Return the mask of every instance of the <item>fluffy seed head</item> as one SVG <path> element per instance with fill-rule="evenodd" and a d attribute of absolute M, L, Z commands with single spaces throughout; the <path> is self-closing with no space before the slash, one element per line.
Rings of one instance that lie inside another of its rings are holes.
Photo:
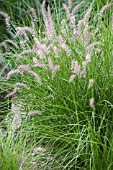
<path fill-rule="evenodd" d="M 39 21 L 38 20 L 36 13 L 36 9 L 32 8 L 28 11 L 28 13 L 32 14 L 34 21 L 35 22 Z"/>
<path fill-rule="evenodd" d="M 78 4 L 74 7 L 72 11 L 72 15 L 74 15 L 77 11 L 86 1 L 87 0 L 84 0 Z"/>
<path fill-rule="evenodd" d="M 28 114 L 28 116 L 39 115 L 41 115 L 41 112 L 38 110 L 33 110 L 35 111 L 30 111 Z"/>
<path fill-rule="evenodd" d="M 102 7 L 102 9 L 100 11 L 99 16 L 102 17 L 104 12 L 110 7 L 113 5 L 113 2 L 112 2 L 110 3 L 109 3 Z"/>
<path fill-rule="evenodd" d="M 92 79 L 89 80 L 88 89 L 89 89 L 93 86 L 94 82 L 94 80 Z"/>
<path fill-rule="evenodd" d="M 34 149 L 34 153 L 37 154 L 41 152 L 44 152 L 45 150 L 45 149 L 41 147 L 38 147 Z"/>
<path fill-rule="evenodd" d="M 35 77 L 36 80 L 40 83 L 41 83 L 41 80 L 38 74 L 31 70 L 28 71 L 28 72 Z"/>
<path fill-rule="evenodd" d="M 60 70 L 60 66 L 59 65 L 55 65 L 52 70 L 52 81 L 54 78 L 54 74 L 55 76 L 56 71 Z"/>
<path fill-rule="evenodd" d="M 90 57 L 90 56 L 89 52 L 88 54 L 87 52 L 86 57 L 85 59 L 88 64 L 91 60 Z"/>
<path fill-rule="evenodd" d="M 52 70 L 53 69 L 53 65 L 52 58 L 50 57 L 48 57 L 48 64 L 50 69 Z"/>
<path fill-rule="evenodd" d="M 5 16 L 5 21 L 7 29 L 10 30 L 11 26 L 10 28 L 10 16 L 6 13 L 2 11 L 0 11 L 0 16 L 1 14 L 4 18 Z"/>
<path fill-rule="evenodd" d="M 29 89 L 29 88 L 26 84 L 18 82 L 19 83 L 14 84 L 14 87 L 24 87 L 25 89 Z"/>
<path fill-rule="evenodd" d="M 70 76 L 69 81 L 70 82 L 74 82 L 75 76 L 74 74 Z"/>
<path fill-rule="evenodd" d="M 67 17 L 68 20 L 70 18 L 70 14 L 68 6 L 64 3 L 63 2 L 63 7 L 65 10 Z"/>
<path fill-rule="evenodd" d="M 79 77 L 84 77 L 85 79 L 86 75 L 86 69 L 82 69 L 84 70 L 81 70 L 79 75 L 81 76 Z"/>
<path fill-rule="evenodd" d="M 21 89 L 17 87 L 15 87 L 13 91 L 7 95 L 6 94 L 6 98 L 11 97 L 9 96 L 14 96 L 14 94 L 17 94 L 15 93 Z"/>
<path fill-rule="evenodd" d="M 74 72 L 77 76 L 79 74 L 80 70 L 80 66 L 76 60 L 74 63 L 73 74 Z"/>
<path fill-rule="evenodd" d="M 14 69 L 12 70 L 8 73 L 6 78 L 7 80 L 10 79 L 11 76 L 15 74 L 21 73 L 22 72 L 18 69 Z"/>
<path fill-rule="evenodd" d="M 89 103 L 90 107 L 94 109 L 94 98 L 91 98 L 89 101 Z"/>

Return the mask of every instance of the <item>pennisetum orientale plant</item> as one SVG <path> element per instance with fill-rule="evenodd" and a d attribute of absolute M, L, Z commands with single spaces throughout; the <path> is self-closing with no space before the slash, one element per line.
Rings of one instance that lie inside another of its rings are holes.
<path fill-rule="evenodd" d="M 7 98 L 12 96 L 13 110 L 19 109 L 19 112 L 13 120 L 14 134 L 19 128 L 24 131 L 24 127 L 30 134 L 29 141 L 33 142 L 35 141 L 38 145 L 33 148 L 35 154 L 44 154 L 48 157 L 49 165 L 50 169 L 94 169 L 112 169 L 113 165 L 112 142 L 113 142 L 112 123 L 113 118 L 112 114 L 113 108 L 113 97 L 112 93 L 113 87 L 113 71 L 112 60 L 113 51 L 112 53 L 113 26 L 112 15 L 106 27 L 106 20 L 102 20 L 106 15 L 106 10 L 112 7 L 112 3 L 107 4 L 101 9 L 95 22 L 93 23 L 95 12 L 93 9 L 93 5 L 89 6 L 82 17 L 78 20 L 76 16 L 77 12 L 84 7 L 87 2 L 83 0 L 76 6 L 73 5 L 73 1 L 68 0 L 68 2 L 63 4 L 63 14 L 61 21 L 57 22 L 58 13 L 53 15 L 49 6 L 46 8 L 46 1 L 44 0 L 41 6 L 41 11 L 43 19 L 41 22 L 42 29 L 40 32 L 40 25 L 37 29 L 36 19 L 32 21 L 31 27 L 26 26 L 22 27 L 14 27 L 10 30 L 15 33 L 11 40 L 4 40 L 1 44 L 1 52 L 3 56 L 3 49 L 10 59 L 10 70 L 6 76 L 6 80 L 10 85 L 10 90 L 6 97 Z M 42 162 L 44 168 L 48 168 L 47 161 Z M 14 125 L 15 120 L 20 122 L 16 129 Z M 0 14 L 6 17 L 11 18 L 2 12 Z M 35 18 L 39 16 L 32 10 L 35 14 Z M 24 168 L 24 163 L 22 165 Z"/>

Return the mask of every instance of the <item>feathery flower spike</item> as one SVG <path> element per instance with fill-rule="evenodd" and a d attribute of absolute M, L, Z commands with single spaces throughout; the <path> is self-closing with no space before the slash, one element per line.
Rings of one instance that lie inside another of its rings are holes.
<path fill-rule="evenodd" d="M 41 83 L 41 80 L 38 74 L 31 70 L 28 71 L 28 72 L 35 77 L 36 80 L 40 83 Z"/>
<path fill-rule="evenodd" d="M 102 7 L 102 8 L 99 13 L 99 16 L 102 17 L 104 12 L 110 7 L 113 5 L 113 2 L 112 2 L 110 3 L 109 3 Z"/>
<path fill-rule="evenodd" d="M 15 93 L 21 89 L 17 87 L 15 87 L 13 91 L 10 93 L 6 95 L 6 99 L 7 98 L 11 96 L 14 96 Z"/>
<path fill-rule="evenodd" d="M 10 16 L 6 13 L 2 11 L 0 11 L 0 16 L 1 14 L 4 18 L 5 16 L 5 21 L 7 29 L 10 30 L 11 26 L 10 25 Z"/>
<path fill-rule="evenodd" d="M 54 78 L 54 74 L 55 76 L 56 71 L 60 70 L 60 69 L 59 65 L 55 65 L 52 70 L 52 81 Z"/>
<path fill-rule="evenodd" d="M 44 152 L 46 150 L 43 148 L 39 147 L 34 149 L 34 153 L 37 154 L 41 152 Z"/>
<path fill-rule="evenodd" d="M 35 111 L 30 111 L 28 114 L 28 116 L 39 115 L 41 115 L 41 112 L 38 110 L 33 110 Z"/>
<path fill-rule="evenodd" d="M 93 86 L 94 82 L 94 80 L 92 79 L 89 80 L 88 89 L 89 89 Z"/>
<path fill-rule="evenodd" d="M 90 107 L 94 109 L 94 98 L 91 98 L 89 101 L 89 103 Z"/>
<path fill-rule="evenodd" d="M 71 75 L 69 81 L 69 82 L 73 82 L 75 78 L 75 75 Z"/>

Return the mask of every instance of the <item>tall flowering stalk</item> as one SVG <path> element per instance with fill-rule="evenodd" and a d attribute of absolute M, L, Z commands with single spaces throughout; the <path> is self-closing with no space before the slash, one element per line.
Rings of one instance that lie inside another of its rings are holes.
<path fill-rule="evenodd" d="M 37 14 L 36 9 L 32 8 L 28 11 L 28 14 L 32 14 L 34 22 L 38 22 Z"/>
<path fill-rule="evenodd" d="M 19 83 L 14 84 L 14 87 L 23 87 L 27 89 L 29 89 L 29 88 L 26 84 L 18 82 Z"/>
<path fill-rule="evenodd" d="M 56 37 L 56 38 L 60 44 L 60 45 L 62 48 L 63 49 L 66 51 L 68 57 L 69 56 L 71 55 L 71 52 L 68 46 L 64 41 L 61 35 L 59 36 Z"/>
<path fill-rule="evenodd" d="M 46 5 L 46 1 L 44 0 L 41 6 L 41 10 L 43 17 L 44 22 L 46 27 L 46 31 L 45 34 L 48 38 L 48 39 L 52 41 L 55 35 L 56 35 L 56 31 L 53 23 L 51 12 L 49 5 L 48 7 L 48 11 L 46 11 L 45 5 L 46 7 L 45 3 Z"/>
<path fill-rule="evenodd" d="M 109 7 L 113 6 L 113 2 L 111 2 L 102 7 L 102 9 L 100 11 L 99 16 L 102 17 L 104 13 Z"/>
<path fill-rule="evenodd" d="M 2 47 L 3 45 L 6 50 L 7 48 L 7 43 L 9 43 L 13 45 L 17 48 L 18 48 L 17 42 L 16 44 L 13 40 L 9 39 L 7 39 L 5 40 L 1 43 Z"/>
<path fill-rule="evenodd" d="M 0 43 L 0 45 L 4 47 L 7 52 L 8 50 L 7 45 L 5 41 L 4 41 Z"/>
<path fill-rule="evenodd" d="M 52 79 L 53 81 L 56 71 L 60 70 L 60 66 L 59 65 L 55 65 L 52 70 Z"/>
<path fill-rule="evenodd" d="M 11 76 L 18 73 L 23 73 L 19 70 L 21 69 L 14 69 L 12 70 L 8 73 L 6 78 L 7 80 L 10 79 Z"/>
<path fill-rule="evenodd" d="M 35 79 L 40 83 L 41 83 L 41 79 L 38 74 L 31 70 L 27 71 L 33 76 L 34 76 Z"/>
<path fill-rule="evenodd" d="M 44 44 L 40 43 L 41 42 L 37 39 L 39 38 L 34 37 L 35 45 L 36 43 L 37 48 L 41 50 L 45 53 L 48 54 L 50 51 L 50 47 L 48 47 Z"/>
<path fill-rule="evenodd" d="M 90 53 L 91 52 L 91 48 L 92 50 L 95 46 L 100 45 L 98 46 L 102 45 L 102 43 L 98 41 L 96 42 L 94 42 L 92 43 L 87 46 L 87 52 Z"/>
<path fill-rule="evenodd" d="M 33 57 L 34 66 L 37 67 L 39 67 L 47 69 L 47 65 L 44 63 L 39 63 L 39 62 L 36 57 Z"/>
<path fill-rule="evenodd" d="M 72 72 L 73 73 L 69 79 L 69 82 L 73 82 L 77 74 L 78 76 L 79 74 L 81 69 L 80 66 L 77 61 L 73 60 L 72 60 L 71 64 L 71 68 Z"/>
<path fill-rule="evenodd" d="M 72 15 L 74 15 L 77 11 L 78 10 L 80 9 L 82 5 L 85 5 L 83 4 L 87 1 L 86 0 L 82 0 L 81 2 L 74 7 L 72 11 Z"/>
<path fill-rule="evenodd" d="M 34 115 L 41 115 L 41 112 L 38 110 L 32 110 L 34 111 L 30 111 L 28 114 L 29 118 L 30 117 Z"/>
<path fill-rule="evenodd" d="M 39 57 L 43 59 L 44 57 L 45 59 L 45 55 L 43 51 L 39 49 L 37 49 L 33 47 L 32 49 L 28 50 L 24 50 L 19 54 L 19 58 L 22 58 L 23 55 L 28 54 L 34 53 L 35 54 L 39 56 Z"/>
<path fill-rule="evenodd" d="M 50 69 L 52 70 L 53 68 L 53 62 L 51 57 L 48 57 L 48 64 Z"/>
<path fill-rule="evenodd" d="M 94 109 L 94 98 L 92 98 L 89 100 L 89 104 L 92 109 Z"/>
<path fill-rule="evenodd" d="M 70 11 L 72 7 L 72 0 L 68 0 L 68 7 Z"/>
<path fill-rule="evenodd" d="M 16 30 L 17 31 L 14 37 L 16 38 L 21 35 L 23 35 L 26 40 L 29 40 L 29 38 L 26 32 L 26 31 L 29 32 L 33 37 L 35 34 L 34 30 L 33 30 L 29 27 L 17 27 Z"/>
<path fill-rule="evenodd" d="M 12 127 L 13 131 L 14 131 L 19 128 L 21 127 L 22 123 L 22 119 L 20 113 L 20 107 L 13 103 L 12 102 L 11 110 L 13 113 L 13 118 Z"/>
<path fill-rule="evenodd" d="M 52 48 L 54 49 L 55 57 L 58 58 L 59 58 L 59 49 L 55 46 Z"/>
<path fill-rule="evenodd" d="M 68 0 L 68 6 L 65 4 L 63 4 L 63 6 L 66 12 L 67 18 L 70 22 L 71 27 L 73 30 L 73 34 L 76 34 L 77 33 L 76 22 L 75 14 L 80 7 L 84 4 L 85 0 L 84 0 L 78 4 L 72 9 L 72 1 L 70 0 Z"/>
<path fill-rule="evenodd" d="M 6 95 L 6 99 L 7 98 L 11 96 L 14 96 L 19 90 L 20 92 L 20 88 L 16 87 L 15 87 L 13 91 L 10 93 Z"/>
<path fill-rule="evenodd" d="M 20 65 L 16 68 L 18 69 L 14 69 L 12 70 L 8 73 L 6 78 L 7 80 L 10 79 L 11 76 L 15 74 L 19 74 L 17 73 L 22 74 L 26 71 L 28 72 L 35 77 L 38 82 L 41 82 L 40 77 L 39 78 L 38 74 L 31 70 L 30 65 L 29 67 L 29 63 L 28 65 Z"/>
<path fill-rule="evenodd" d="M 2 11 L 0 11 L 0 15 L 2 15 L 5 19 L 6 26 L 9 31 L 11 29 L 10 22 L 10 16 L 9 15 Z"/>
<path fill-rule="evenodd" d="M 89 80 L 88 89 L 89 89 L 93 86 L 94 82 L 94 80 L 92 79 Z"/>
<path fill-rule="evenodd" d="M 58 65 L 53 66 L 53 62 L 51 57 L 49 57 L 48 60 L 48 65 L 50 69 L 52 72 L 52 79 L 53 81 L 56 71 L 60 70 L 60 66 Z"/>
<path fill-rule="evenodd" d="M 83 32 L 83 40 L 86 47 L 89 43 L 89 30 L 87 29 L 89 29 L 88 25 L 86 25 Z"/>
<path fill-rule="evenodd" d="M 48 21 L 50 26 L 51 32 L 53 35 L 56 35 L 56 31 L 54 25 L 51 13 L 51 10 L 49 6 L 48 7 Z"/>
<path fill-rule="evenodd" d="M 76 11 L 80 9 L 78 8 L 82 8 L 81 7 L 86 1 L 87 0 L 83 0 L 83 1 L 76 5 L 73 9 L 71 13 L 70 22 L 72 26 L 73 29 L 73 33 L 76 34 L 77 34 L 78 30 L 77 32 L 76 20 L 75 17 L 75 13 L 78 12 Z"/>
<path fill-rule="evenodd" d="M 70 18 L 70 14 L 68 6 L 65 4 L 63 4 L 63 9 L 64 7 L 67 17 L 68 20 Z"/>
<path fill-rule="evenodd" d="M 85 26 L 87 24 L 92 10 L 92 8 L 89 8 L 83 18 L 84 24 Z"/>

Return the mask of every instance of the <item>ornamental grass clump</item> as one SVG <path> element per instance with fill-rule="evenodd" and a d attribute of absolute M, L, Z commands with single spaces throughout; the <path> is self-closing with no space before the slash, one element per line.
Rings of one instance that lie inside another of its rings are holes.
<path fill-rule="evenodd" d="M 14 45 L 15 52 L 7 48 L 10 53 L 8 57 L 11 59 L 9 72 L 6 76 L 7 82 L 10 82 L 10 90 L 6 97 L 12 96 L 12 102 L 15 102 L 24 106 L 26 112 L 27 126 L 33 126 L 36 141 L 42 146 L 47 148 L 52 157 L 51 168 L 72 169 L 112 169 L 113 167 L 112 141 L 113 143 L 112 134 L 113 125 L 112 124 L 113 117 L 112 113 L 113 109 L 113 68 L 112 64 L 113 60 L 113 54 L 112 50 L 113 46 L 112 41 L 113 41 L 112 18 L 107 22 L 105 18 L 104 22 L 102 18 L 106 15 L 105 10 L 111 7 L 111 3 L 104 7 L 102 9 L 98 15 L 93 9 L 93 5 L 90 5 L 78 21 L 77 16 L 77 12 L 84 8 L 86 1 L 84 0 L 80 2 L 77 6 L 73 6 L 72 0 L 68 0 L 68 4 L 63 4 L 63 15 L 59 12 L 60 18 L 56 12 L 56 14 L 52 13 L 49 5 L 46 9 L 46 1 L 44 0 L 41 6 L 42 17 L 43 17 L 42 28 L 22 27 L 16 27 L 14 37 L 12 37 L 12 41 L 16 42 L 18 46 L 18 50 Z M 22 41 L 26 41 L 23 49 L 22 47 Z M 35 22 L 31 24 L 35 26 Z M 56 22 L 58 18 L 60 21 Z"/>

